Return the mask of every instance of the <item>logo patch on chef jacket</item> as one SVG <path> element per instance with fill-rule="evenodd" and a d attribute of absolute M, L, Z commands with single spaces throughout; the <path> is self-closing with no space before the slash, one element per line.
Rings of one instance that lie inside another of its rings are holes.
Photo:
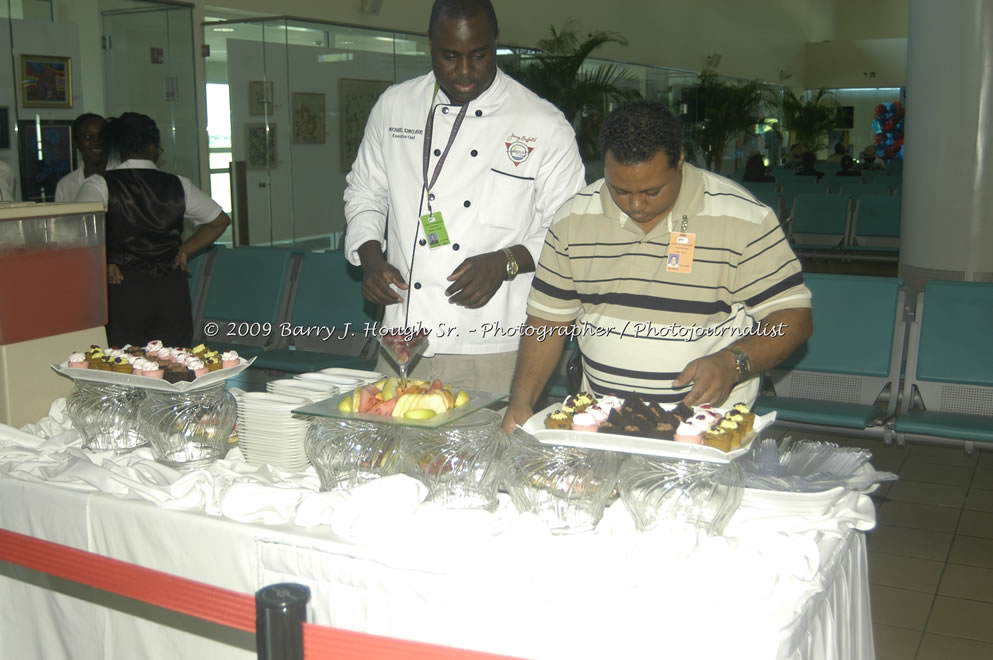
<path fill-rule="evenodd" d="M 529 138 L 512 134 L 506 139 L 505 144 L 508 157 L 515 166 L 518 166 L 526 161 L 534 149 L 529 143 L 536 142 L 536 138 Z"/>

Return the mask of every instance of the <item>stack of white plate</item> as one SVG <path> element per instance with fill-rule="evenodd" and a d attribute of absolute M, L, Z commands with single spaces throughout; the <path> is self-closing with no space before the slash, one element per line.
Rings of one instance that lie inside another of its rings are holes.
<path fill-rule="evenodd" d="M 267 464 L 294 471 L 302 471 L 309 465 L 304 446 L 309 422 L 307 417 L 293 415 L 291 411 L 311 403 L 311 399 L 268 392 L 243 392 L 236 397 L 238 405 L 238 429 L 239 445 L 248 463 L 255 465 Z"/>
<path fill-rule="evenodd" d="M 293 378 L 304 382 L 319 383 L 332 386 L 339 388 L 343 392 L 347 392 L 363 386 L 381 379 L 368 376 L 361 376 L 344 373 L 313 372 L 298 374 Z"/>
<path fill-rule="evenodd" d="M 314 401 L 321 401 L 335 396 L 342 391 L 338 386 L 317 381 L 293 379 L 279 379 L 267 383 L 267 391 L 271 393 L 301 397 Z"/>

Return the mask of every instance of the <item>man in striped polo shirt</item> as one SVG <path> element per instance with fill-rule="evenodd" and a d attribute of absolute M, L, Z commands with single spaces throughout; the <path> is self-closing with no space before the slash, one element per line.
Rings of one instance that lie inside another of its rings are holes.
<path fill-rule="evenodd" d="M 640 395 L 643 399 L 670 403 L 684 400 L 687 404 L 753 402 L 759 390 L 758 374 L 779 364 L 811 335 L 810 292 L 804 284 L 800 266 L 773 211 L 732 181 L 685 163 L 678 120 L 661 103 L 637 101 L 620 106 L 606 118 L 599 138 L 606 176 L 577 193 L 556 215 L 546 237 L 529 298 L 505 429 L 525 421 L 557 364 L 567 337 L 576 335 L 583 359 L 585 385 L 595 394 Z"/>

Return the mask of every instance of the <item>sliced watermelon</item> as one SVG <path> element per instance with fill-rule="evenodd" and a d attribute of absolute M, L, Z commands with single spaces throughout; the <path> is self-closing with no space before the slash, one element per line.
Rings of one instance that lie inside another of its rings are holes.
<path fill-rule="evenodd" d="M 441 380 L 436 379 L 432 383 L 430 387 L 429 391 L 436 391 L 442 389 L 444 386 Z"/>
<path fill-rule="evenodd" d="M 360 394 L 358 413 L 368 413 L 376 404 L 381 402 L 375 397 L 379 392 L 378 388 L 372 385 L 367 385 L 361 389 Z"/>
<path fill-rule="evenodd" d="M 367 412 L 372 415 L 387 416 L 391 416 L 398 399 L 394 398 L 379 402 Z"/>

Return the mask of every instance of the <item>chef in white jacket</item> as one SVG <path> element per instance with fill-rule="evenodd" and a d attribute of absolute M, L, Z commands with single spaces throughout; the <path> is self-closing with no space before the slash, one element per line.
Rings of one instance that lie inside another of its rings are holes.
<path fill-rule="evenodd" d="M 373 108 L 345 192 L 346 235 L 345 249 L 348 260 L 363 267 L 363 295 L 372 302 L 385 305 L 384 327 L 422 328 L 430 331 L 428 350 L 410 373 L 415 377 L 440 380 L 462 387 L 497 392 L 509 391 L 534 268 L 554 212 L 584 185 L 584 171 L 572 128 L 560 111 L 496 69 L 497 20 L 490 0 L 435 0 L 428 31 L 433 72 L 387 89 Z M 389 369 L 392 364 L 381 355 L 379 367 Z"/>

